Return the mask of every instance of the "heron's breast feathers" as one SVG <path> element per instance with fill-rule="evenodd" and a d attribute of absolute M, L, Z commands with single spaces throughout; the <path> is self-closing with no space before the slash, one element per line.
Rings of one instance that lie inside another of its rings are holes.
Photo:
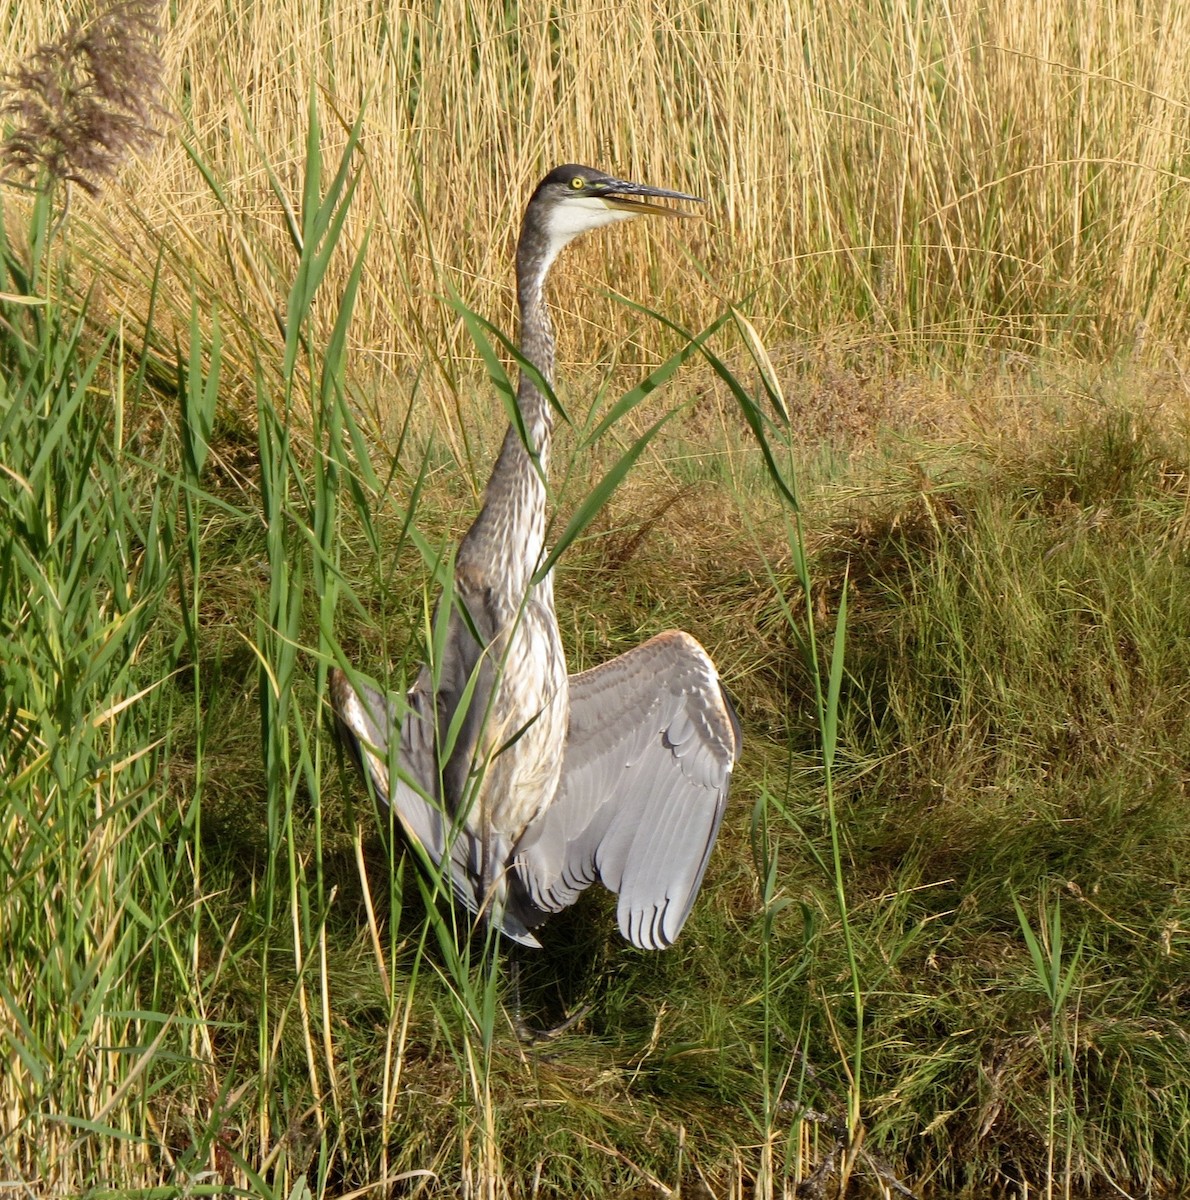
<path fill-rule="evenodd" d="M 499 682 L 494 691 L 483 737 L 485 768 L 484 792 L 491 798 L 492 825 L 514 841 L 552 799 L 560 781 L 569 717 L 569 686 L 560 639 L 552 611 L 531 600 L 514 627 L 498 668 Z"/>

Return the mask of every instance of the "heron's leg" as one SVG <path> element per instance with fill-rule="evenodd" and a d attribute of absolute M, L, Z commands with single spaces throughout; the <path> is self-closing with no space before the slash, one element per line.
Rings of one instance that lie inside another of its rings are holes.
<path fill-rule="evenodd" d="M 509 954 L 510 974 L 513 987 L 513 1008 L 512 1019 L 513 1027 L 518 1039 L 523 1045 L 531 1047 L 552 1041 L 562 1036 L 588 1015 L 593 1007 L 590 1003 L 582 1005 L 578 1010 L 554 1026 L 543 1029 L 532 1028 L 523 1018 L 520 978 L 520 956 L 523 948 L 514 945 Z"/>

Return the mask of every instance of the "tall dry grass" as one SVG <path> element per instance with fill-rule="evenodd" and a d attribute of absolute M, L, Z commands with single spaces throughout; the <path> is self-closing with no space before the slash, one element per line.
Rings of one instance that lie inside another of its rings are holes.
<path fill-rule="evenodd" d="M 1056 345 L 1107 354 L 1147 336 L 1147 345 L 1182 344 L 1188 330 L 1184 247 L 1190 243 L 1187 100 L 1190 95 L 1190 9 L 1175 3 L 1141 6 L 1022 0 L 992 6 L 899 0 L 660 3 L 476 5 L 453 0 L 395 8 L 371 3 L 226 5 L 186 0 L 174 6 L 164 47 L 175 127 L 156 152 L 125 175 L 129 204 L 92 209 L 92 250 L 112 308 L 140 312 L 163 244 L 167 282 L 186 314 L 192 274 L 209 296 L 230 299 L 244 327 L 229 331 L 229 362 L 239 342 L 274 336 L 292 224 L 278 191 L 296 211 L 307 102 L 312 85 L 341 123 L 327 122 L 325 153 L 335 156 L 362 110 L 361 187 L 343 239 L 350 252 L 374 226 L 351 353 L 356 376 L 406 393 L 412 376 L 450 388 L 469 351 L 453 312 L 438 299 L 450 284 L 475 308 L 510 324 L 510 250 L 523 200 L 536 178 L 556 161 L 577 160 L 707 196 L 707 220 L 583 246 L 557 290 L 567 360 L 650 359 L 658 348 L 632 345 L 633 316 L 593 293 L 592 284 L 612 277 L 628 296 L 651 299 L 698 326 L 727 298 L 744 298 L 767 343 L 801 351 L 822 337 L 846 347 L 1021 351 Z M 16 0 L 0 28 L 0 59 L 10 61 L 63 26 L 65 5 Z M 183 143 L 221 182 L 216 197 Z"/>

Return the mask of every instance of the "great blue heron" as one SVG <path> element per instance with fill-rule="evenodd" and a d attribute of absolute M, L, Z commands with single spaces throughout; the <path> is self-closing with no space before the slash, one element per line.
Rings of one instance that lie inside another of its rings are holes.
<path fill-rule="evenodd" d="M 618 895 L 618 927 L 638 948 L 665 949 L 677 938 L 697 895 L 723 815 L 730 777 L 740 746 L 740 729 L 711 659 L 695 639 L 682 631 L 666 631 L 599 667 L 568 677 L 554 604 L 552 574 L 534 580 L 544 557 L 552 408 L 532 372 L 521 370 L 517 394 L 520 422 L 511 422 L 485 492 L 483 507 L 458 547 L 447 635 L 437 668 L 423 667 L 402 708 L 335 668 L 330 675 L 331 698 L 346 740 L 364 766 L 378 795 L 394 807 L 404 830 L 439 867 L 446 857 L 456 898 L 518 944 L 539 946 L 532 929 L 570 904 L 596 879 Z M 521 354 L 552 387 L 555 341 L 544 297 L 545 278 L 560 250 L 581 233 L 644 214 L 684 215 L 645 199 L 697 200 L 689 195 L 620 180 L 587 167 L 566 164 L 548 173 L 529 199 L 516 249 Z"/>

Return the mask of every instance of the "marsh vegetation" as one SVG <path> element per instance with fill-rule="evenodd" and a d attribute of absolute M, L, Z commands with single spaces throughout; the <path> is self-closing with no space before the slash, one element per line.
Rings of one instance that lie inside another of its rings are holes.
<path fill-rule="evenodd" d="M 4 186 L 0 247 L 0 834 L 1 1186 L 19 1196 L 639 1196 L 667 1190 L 722 1197 L 881 1193 L 899 1181 L 920 1196 L 1172 1194 L 1190 1157 L 1190 804 L 1190 487 L 1185 282 L 1190 11 L 1024 2 L 958 11 L 939 4 L 617 6 L 586 8 L 270 4 L 178 7 L 160 16 L 161 107 L 136 111 L 160 132 L 90 196 L 47 158 Z M 576 533 L 557 569 L 558 612 L 572 670 L 588 667 L 671 625 L 690 629 L 713 655 L 741 711 L 746 747 L 703 893 L 676 947 L 649 955 L 617 938 L 607 896 L 592 894 L 555 922 L 524 988 L 543 1018 L 590 1002 L 584 1027 L 544 1051 L 525 1051 L 510 1028 L 500 956 L 440 902 L 343 758 L 325 714 L 326 671 L 350 658 L 399 691 L 434 642 L 433 600 L 450 545 L 467 526 L 507 417 L 497 392 L 502 342 L 469 313 L 510 328 L 512 237 L 527 190 L 548 165 L 583 160 L 709 197 L 707 221 L 577 247 L 555 286 L 566 414 L 555 453 L 555 534 Z M 5 63 L 62 34 L 74 14 L 19 0 L 0 25 Z"/>

